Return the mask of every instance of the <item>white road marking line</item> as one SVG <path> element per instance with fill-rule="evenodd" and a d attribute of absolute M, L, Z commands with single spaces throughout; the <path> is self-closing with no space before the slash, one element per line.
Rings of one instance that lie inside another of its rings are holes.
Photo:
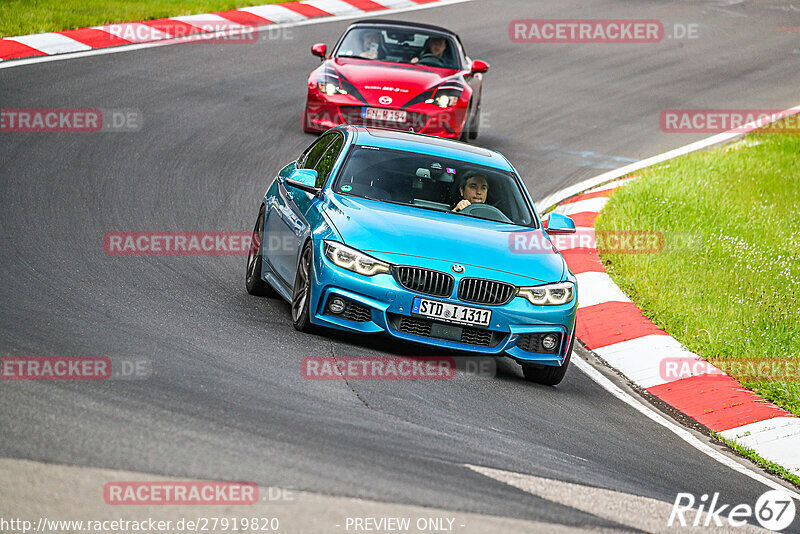
<path fill-rule="evenodd" d="M 676 532 L 697 531 L 718 533 L 731 532 L 724 513 L 719 514 L 723 527 L 715 526 L 713 519 L 709 517 L 707 511 L 703 512 L 699 520 L 699 526 L 693 528 L 692 523 L 697 515 L 696 511 L 685 513 L 686 526 L 682 527 L 676 518 L 672 527 L 668 526 L 673 504 L 655 499 L 603 488 L 593 487 L 525 474 L 466 464 L 469 469 L 551 502 L 558 503 L 613 522 L 647 532 Z M 737 532 L 753 532 L 764 533 L 768 531 L 748 524 L 736 529 Z M 704 526 L 707 520 L 713 526 Z"/>
<path fill-rule="evenodd" d="M 469 2 L 475 0 L 440 0 L 436 2 L 421 4 L 412 3 L 409 7 L 403 7 L 395 9 L 366 12 L 350 15 L 316 18 L 310 19 L 300 16 L 302 20 L 277 24 L 269 24 L 256 27 L 254 31 L 263 32 L 277 29 L 341 21 L 362 18 L 378 17 L 393 13 L 398 13 L 422 10 Z M 172 39 L 147 43 L 141 43 L 58 55 L 34 57 L 16 60 L 7 60 L 0 63 L 0 69 L 11 68 L 46 62 L 67 60 L 92 56 L 127 52 L 144 49 L 190 42 L 185 39 Z M 207 36 L 224 37 L 229 34 L 226 30 L 213 33 L 209 32 Z M 262 16 L 251 8 L 243 8 L 239 10 L 250 12 L 257 15 Z M 285 8 L 280 8 L 284 11 L 291 11 Z M 274 20 L 269 17 L 265 17 L 270 20 Z"/>
<path fill-rule="evenodd" d="M 684 428 L 666 418 L 652 408 L 643 404 L 620 388 L 603 375 L 588 362 L 577 356 L 571 360 L 574 365 L 590 378 L 617 398 L 656 423 L 668 429 L 691 446 L 727 467 L 756 481 L 770 488 L 784 491 L 800 502 L 800 494 L 752 470 L 708 445 Z"/>

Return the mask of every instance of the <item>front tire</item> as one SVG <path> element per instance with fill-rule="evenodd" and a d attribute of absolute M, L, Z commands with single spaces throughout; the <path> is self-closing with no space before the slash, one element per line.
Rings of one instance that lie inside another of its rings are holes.
<path fill-rule="evenodd" d="M 562 365 L 557 367 L 553 366 L 547 366 L 532 364 L 521 364 L 524 377 L 529 381 L 544 385 L 554 386 L 559 384 L 563 380 L 570 362 L 575 336 L 575 329 L 573 329 L 573 335 L 572 335 L 565 359 Z"/>
<path fill-rule="evenodd" d="M 462 142 L 468 143 L 471 136 L 470 130 L 472 118 L 468 116 L 464 123 L 459 140 Z"/>
<path fill-rule="evenodd" d="M 301 119 L 301 126 L 302 130 L 306 133 L 314 133 L 318 131 L 312 128 L 308 116 L 308 110 L 307 105 L 302 112 Z"/>
<path fill-rule="evenodd" d="M 478 137 L 480 121 L 480 99 L 473 117 L 472 123 L 469 130 L 468 136 L 470 140 L 474 140 Z"/>
<path fill-rule="evenodd" d="M 314 328 L 310 321 L 309 312 L 311 293 L 311 286 L 313 275 L 313 253 L 312 242 L 308 241 L 305 245 L 302 251 L 300 260 L 297 270 L 291 304 L 291 309 L 293 324 L 295 329 L 302 332 L 309 332 Z"/>
<path fill-rule="evenodd" d="M 258 217 L 253 231 L 251 247 L 248 254 L 246 276 L 246 289 L 249 294 L 259 296 L 271 297 L 276 295 L 275 290 L 266 282 L 261 278 L 263 257 L 262 245 L 264 240 L 265 207 L 262 205 L 259 211 Z"/>

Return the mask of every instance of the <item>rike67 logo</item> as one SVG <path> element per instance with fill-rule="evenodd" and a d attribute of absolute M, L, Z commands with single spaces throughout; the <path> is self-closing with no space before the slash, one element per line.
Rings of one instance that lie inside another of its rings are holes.
<path fill-rule="evenodd" d="M 678 493 L 673 506 L 667 525 L 669 527 L 710 527 L 714 528 L 725 527 L 743 527 L 755 519 L 761 527 L 773 531 L 782 531 L 793 523 L 796 513 L 796 507 L 793 497 L 788 492 L 779 490 L 771 490 L 761 495 L 753 507 L 748 504 L 729 505 L 720 503 L 720 495 L 717 491 L 713 495 L 703 494 L 698 500 L 692 493 Z"/>

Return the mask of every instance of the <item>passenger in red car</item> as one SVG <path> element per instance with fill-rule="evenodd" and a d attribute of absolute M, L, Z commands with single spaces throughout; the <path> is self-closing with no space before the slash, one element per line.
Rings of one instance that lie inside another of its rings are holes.
<path fill-rule="evenodd" d="M 379 32 L 375 31 L 365 31 L 362 36 L 362 44 L 363 50 L 358 56 L 369 59 L 377 59 L 380 46 L 381 36 Z"/>

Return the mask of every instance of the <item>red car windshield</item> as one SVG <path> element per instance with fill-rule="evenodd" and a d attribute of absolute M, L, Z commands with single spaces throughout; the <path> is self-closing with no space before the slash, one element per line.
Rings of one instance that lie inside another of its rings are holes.
<path fill-rule="evenodd" d="M 395 28 L 358 27 L 349 30 L 342 40 L 335 53 L 335 57 L 346 57 L 417 65 L 451 69 L 460 69 L 460 60 L 456 45 L 452 38 L 443 34 L 421 30 L 411 30 Z"/>

